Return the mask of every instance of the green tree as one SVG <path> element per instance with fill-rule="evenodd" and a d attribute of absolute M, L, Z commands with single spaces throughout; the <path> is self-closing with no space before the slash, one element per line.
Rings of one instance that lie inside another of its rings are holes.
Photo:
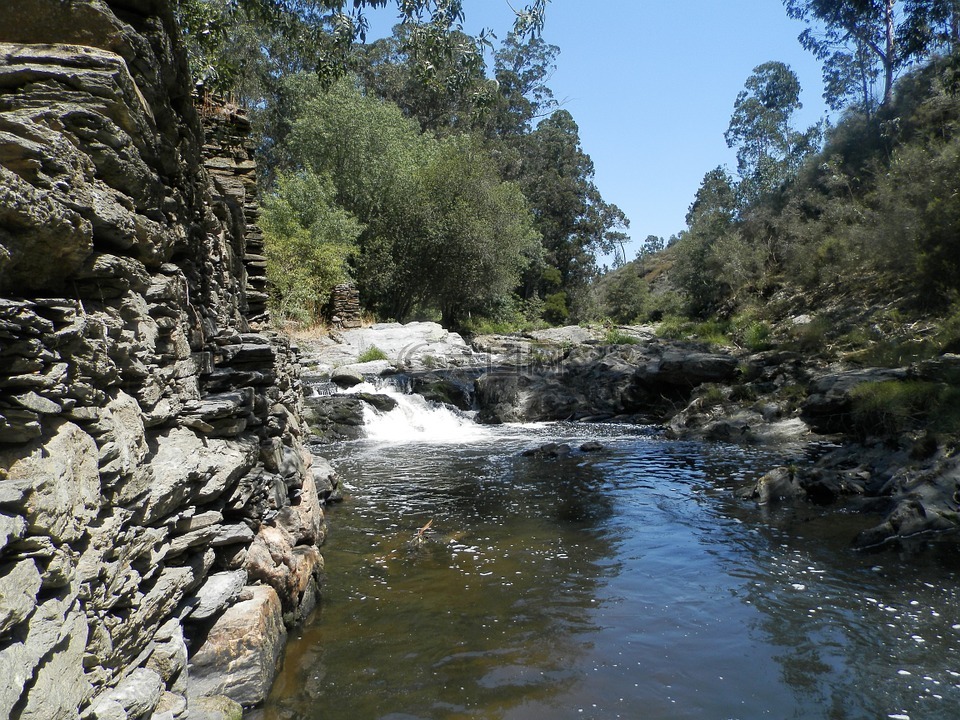
<path fill-rule="evenodd" d="M 724 167 L 719 166 L 706 173 L 685 218 L 688 228 L 698 227 L 714 235 L 722 234 L 729 228 L 738 214 L 739 202 L 733 178 Z"/>
<path fill-rule="evenodd" d="M 528 276 L 525 289 L 526 296 L 541 295 L 552 287 L 545 283 L 544 268 L 552 267 L 559 271 L 561 288 L 575 304 L 577 294 L 583 292 L 597 273 L 596 254 L 621 251 L 625 236 L 622 231 L 630 224 L 622 211 L 615 205 L 605 202 L 593 181 L 594 163 L 581 147 L 578 127 L 568 110 L 557 110 L 548 118 L 540 122 L 535 131 L 524 137 L 520 149 L 522 160 L 517 179 L 532 207 L 545 252 L 543 266 L 536 267 L 534 275 Z"/>
<path fill-rule="evenodd" d="M 603 312 L 616 323 L 627 324 L 646 319 L 651 305 L 649 285 L 642 276 L 643 267 L 641 262 L 633 261 L 605 275 L 599 283 Z"/>
<path fill-rule="evenodd" d="M 316 320 L 329 299 L 330 292 L 335 285 L 350 278 L 348 263 L 357 250 L 356 242 L 363 228 L 355 218 L 336 204 L 333 183 L 328 179 L 308 171 L 297 175 L 281 175 L 278 180 L 277 189 L 265 199 L 261 221 L 264 232 L 268 274 L 271 288 L 273 310 L 280 318 L 308 322 Z"/>
<path fill-rule="evenodd" d="M 499 137 L 517 137 L 525 135 L 531 131 L 533 122 L 555 108 L 557 104 L 547 82 L 554 71 L 559 47 L 545 43 L 538 35 L 523 39 L 515 33 L 510 33 L 494 55 L 494 75 L 498 89 L 498 102 L 492 125 L 492 133 Z"/>
<path fill-rule="evenodd" d="M 914 56 L 924 57 L 931 49 L 945 49 L 951 52 L 956 50 L 960 44 L 960 0 L 906 0 L 905 4 L 906 20 L 904 24 L 905 51 Z"/>
<path fill-rule="evenodd" d="M 718 167 L 706 173 L 686 217 L 688 227 L 671 247 L 675 260 L 671 275 L 675 283 L 683 292 L 686 297 L 689 312 L 694 315 L 705 315 L 717 309 L 729 290 L 723 278 L 723 259 L 717 251 L 717 243 L 724 237 L 733 231 L 739 208 L 738 194 L 733 180 L 724 168 Z"/>
<path fill-rule="evenodd" d="M 439 307 L 444 325 L 455 328 L 472 313 L 487 314 L 500 298 L 509 297 L 520 282 L 521 273 L 541 249 L 526 200 L 516 184 L 501 182 L 496 166 L 482 147 L 469 136 L 455 136 L 440 142 L 430 160 L 420 171 L 424 196 L 427 202 L 426 225 L 423 241 L 410 259 L 416 263 L 419 287 L 414 290 L 423 303 Z"/>
<path fill-rule="evenodd" d="M 741 191 L 747 200 L 751 201 L 778 188 L 794 174 L 806 156 L 816 150 L 820 135 L 819 125 L 800 133 L 791 127 L 792 116 L 800 107 L 800 83 L 795 73 L 783 62 L 767 62 L 755 68 L 736 99 L 732 116 L 725 137 L 728 147 L 737 147 L 738 172 L 741 178 Z"/>
<path fill-rule="evenodd" d="M 365 13 L 368 8 L 382 8 L 395 2 L 402 23 L 409 27 L 410 51 L 420 59 L 420 70 L 426 79 L 434 68 L 470 64 L 485 45 L 486 31 L 466 42 L 462 42 L 464 16 L 462 0 L 174 0 L 174 9 L 181 25 L 197 78 L 207 80 L 211 89 L 220 92 L 248 92 L 260 82 L 281 79 L 287 72 L 303 70 L 316 73 L 327 85 L 349 70 L 349 58 L 354 40 L 365 40 L 368 24 Z M 547 0 L 536 0 L 516 13 L 514 31 L 523 36 L 539 35 L 542 29 Z M 449 76 L 444 80 L 457 82 L 459 78 Z"/>
<path fill-rule="evenodd" d="M 365 88 L 378 97 L 396 103 L 406 116 L 417 120 L 422 129 L 442 133 L 469 131 L 482 125 L 494 104 L 497 93 L 496 84 L 487 77 L 483 53 L 483 43 L 459 31 L 450 31 L 445 35 L 434 37 L 416 33 L 414 27 L 402 23 L 394 26 L 392 36 L 356 48 L 354 64 Z M 435 44 L 431 51 L 435 56 L 429 63 L 422 60 L 429 49 L 417 45 L 428 41 Z M 443 53 L 435 45 L 442 40 L 447 46 Z"/>
<path fill-rule="evenodd" d="M 417 298 L 402 290 L 416 274 L 409 264 L 414 252 L 408 251 L 424 228 L 424 195 L 417 172 L 429 150 L 430 140 L 422 135 L 416 121 L 405 117 L 397 105 L 364 95 L 350 78 L 341 79 L 328 90 L 323 89 L 315 77 L 303 75 L 289 81 L 297 98 L 290 133 L 280 150 L 288 167 L 309 169 L 333 179 L 337 203 L 365 223 L 365 229 L 359 240 L 360 250 L 356 260 L 356 281 L 364 302 L 386 317 L 402 318 L 410 313 Z"/>

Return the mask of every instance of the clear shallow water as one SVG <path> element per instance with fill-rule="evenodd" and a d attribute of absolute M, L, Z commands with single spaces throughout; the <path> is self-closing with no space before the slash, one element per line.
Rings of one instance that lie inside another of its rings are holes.
<path fill-rule="evenodd" d="M 947 718 L 960 716 L 960 620 L 955 553 L 951 547 L 912 557 L 853 553 L 848 545 L 863 519 L 805 509 L 767 511 L 734 498 L 732 490 L 779 461 L 744 448 L 663 441 L 635 427 L 562 424 L 489 428 L 468 427 L 469 443 L 459 444 L 453 431 L 442 444 L 423 441 L 429 434 L 404 433 L 399 441 L 371 439 L 342 444 L 330 455 L 347 489 L 345 502 L 328 510 L 327 577 L 322 606 L 309 623 L 293 635 L 270 700 L 257 715 L 265 720 L 519 718 Z M 603 441 L 605 451 L 552 460 L 521 457 L 520 451 L 548 441 Z M 419 543 L 418 529 L 431 522 Z"/>

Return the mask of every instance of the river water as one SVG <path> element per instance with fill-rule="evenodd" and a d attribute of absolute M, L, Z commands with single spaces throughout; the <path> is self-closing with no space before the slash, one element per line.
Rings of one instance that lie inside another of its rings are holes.
<path fill-rule="evenodd" d="M 611 425 L 550 424 L 480 427 L 452 413 L 405 401 L 399 410 L 368 418 L 368 438 L 326 449 L 345 486 L 345 502 L 328 509 L 327 574 L 321 609 L 293 635 L 271 696 L 256 716 L 264 720 L 686 718 L 920 719 L 960 717 L 960 621 L 956 548 L 945 546 L 910 554 L 853 552 L 849 542 L 865 521 L 854 513 L 805 507 L 766 509 L 736 498 L 734 491 L 784 459 L 756 450 L 724 445 L 666 441 L 647 428 Z M 569 442 L 576 451 L 564 458 L 523 457 L 521 451 L 556 441 Z M 599 440 L 605 449 L 585 454 L 575 449 L 586 440 Z"/>

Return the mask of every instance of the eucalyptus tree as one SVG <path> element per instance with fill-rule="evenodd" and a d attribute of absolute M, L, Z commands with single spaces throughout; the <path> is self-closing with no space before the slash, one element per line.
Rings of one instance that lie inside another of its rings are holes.
<path fill-rule="evenodd" d="M 802 132 L 793 129 L 792 122 L 793 114 L 801 108 L 799 79 L 789 66 L 781 62 L 773 61 L 757 66 L 745 83 L 745 89 L 738 94 L 734 104 L 734 111 L 724 136 L 728 146 L 737 148 L 738 173 L 741 177 L 740 190 L 745 202 L 751 202 L 775 190 L 792 177 L 805 157 L 816 150 L 821 135 L 819 125 Z"/>
<path fill-rule="evenodd" d="M 960 0 L 905 0 L 905 19 L 902 26 L 904 52 L 912 57 L 923 57 L 930 52 L 942 50 L 952 52 L 960 46 Z"/>
<path fill-rule="evenodd" d="M 900 19 L 897 0 L 783 0 L 789 17 L 806 22 L 808 26 L 799 37 L 801 44 L 822 62 L 825 88 L 824 97 L 831 109 L 838 110 L 852 104 L 870 116 L 878 106 L 887 106 L 891 101 L 896 73 L 904 65 L 906 58 L 900 47 Z M 881 89 L 876 93 L 878 83 Z"/>
<path fill-rule="evenodd" d="M 426 77 L 439 65 L 451 66 L 451 58 L 461 56 L 470 70 L 469 58 L 488 45 L 487 30 L 466 44 L 456 34 L 462 34 L 465 17 L 462 0 L 174 0 L 174 7 L 198 78 L 205 78 L 213 89 L 221 92 L 253 87 L 253 78 L 281 77 L 288 72 L 304 70 L 315 72 L 328 84 L 347 71 L 353 41 L 366 39 L 368 28 L 367 11 L 395 4 L 400 22 L 409 28 L 410 50 L 421 62 L 421 70 Z M 543 28 L 546 0 L 535 0 L 515 13 L 514 30 L 523 36 L 539 34 Z"/>
<path fill-rule="evenodd" d="M 494 54 L 494 75 L 498 92 L 498 101 L 490 130 L 498 138 L 512 138 L 528 134 L 536 120 L 550 114 L 558 105 L 553 93 L 547 83 L 555 70 L 559 47 L 547 43 L 539 36 L 522 37 L 511 31 Z"/>
<path fill-rule="evenodd" d="M 473 38 L 458 30 L 451 30 L 441 38 L 447 49 L 439 53 L 436 45 L 441 39 L 418 34 L 412 26 L 400 23 L 394 26 L 392 35 L 369 44 L 357 46 L 351 63 L 368 91 L 399 106 L 406 116 L 417 120 L 423 130 L 443 134 L 470 131 L 483 125 L 496 102 L 497 90 L 496 83 L 488 77 L 483 49 L 490 42 L 487 37 Z M 422 60 L 429 51 L 435 56 L 429 63 Z M 421 45 L 426 40 L 434 44 L 432 49 Z"/>

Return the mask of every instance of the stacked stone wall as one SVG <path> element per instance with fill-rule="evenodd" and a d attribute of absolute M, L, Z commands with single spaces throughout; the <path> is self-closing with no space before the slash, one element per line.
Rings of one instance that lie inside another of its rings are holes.
<path fill-rule="evenodd" d="M 255 181 L 245 116 L 222 105 L 198 115 L 168 4 L 159 0 L 4 0 L 0 43 L 0 718 L 152 718 L 162 720 L 205 716 L 206 709 L 257 704 L 269 688 L 286 627 L 300 620 L 317 601 L 324 524 L 318 489 L 333 474 L 324 462 L 314 462 L 303 446 L 298 349 L 266 329 L 262 239 L 256 225 Z"/>

